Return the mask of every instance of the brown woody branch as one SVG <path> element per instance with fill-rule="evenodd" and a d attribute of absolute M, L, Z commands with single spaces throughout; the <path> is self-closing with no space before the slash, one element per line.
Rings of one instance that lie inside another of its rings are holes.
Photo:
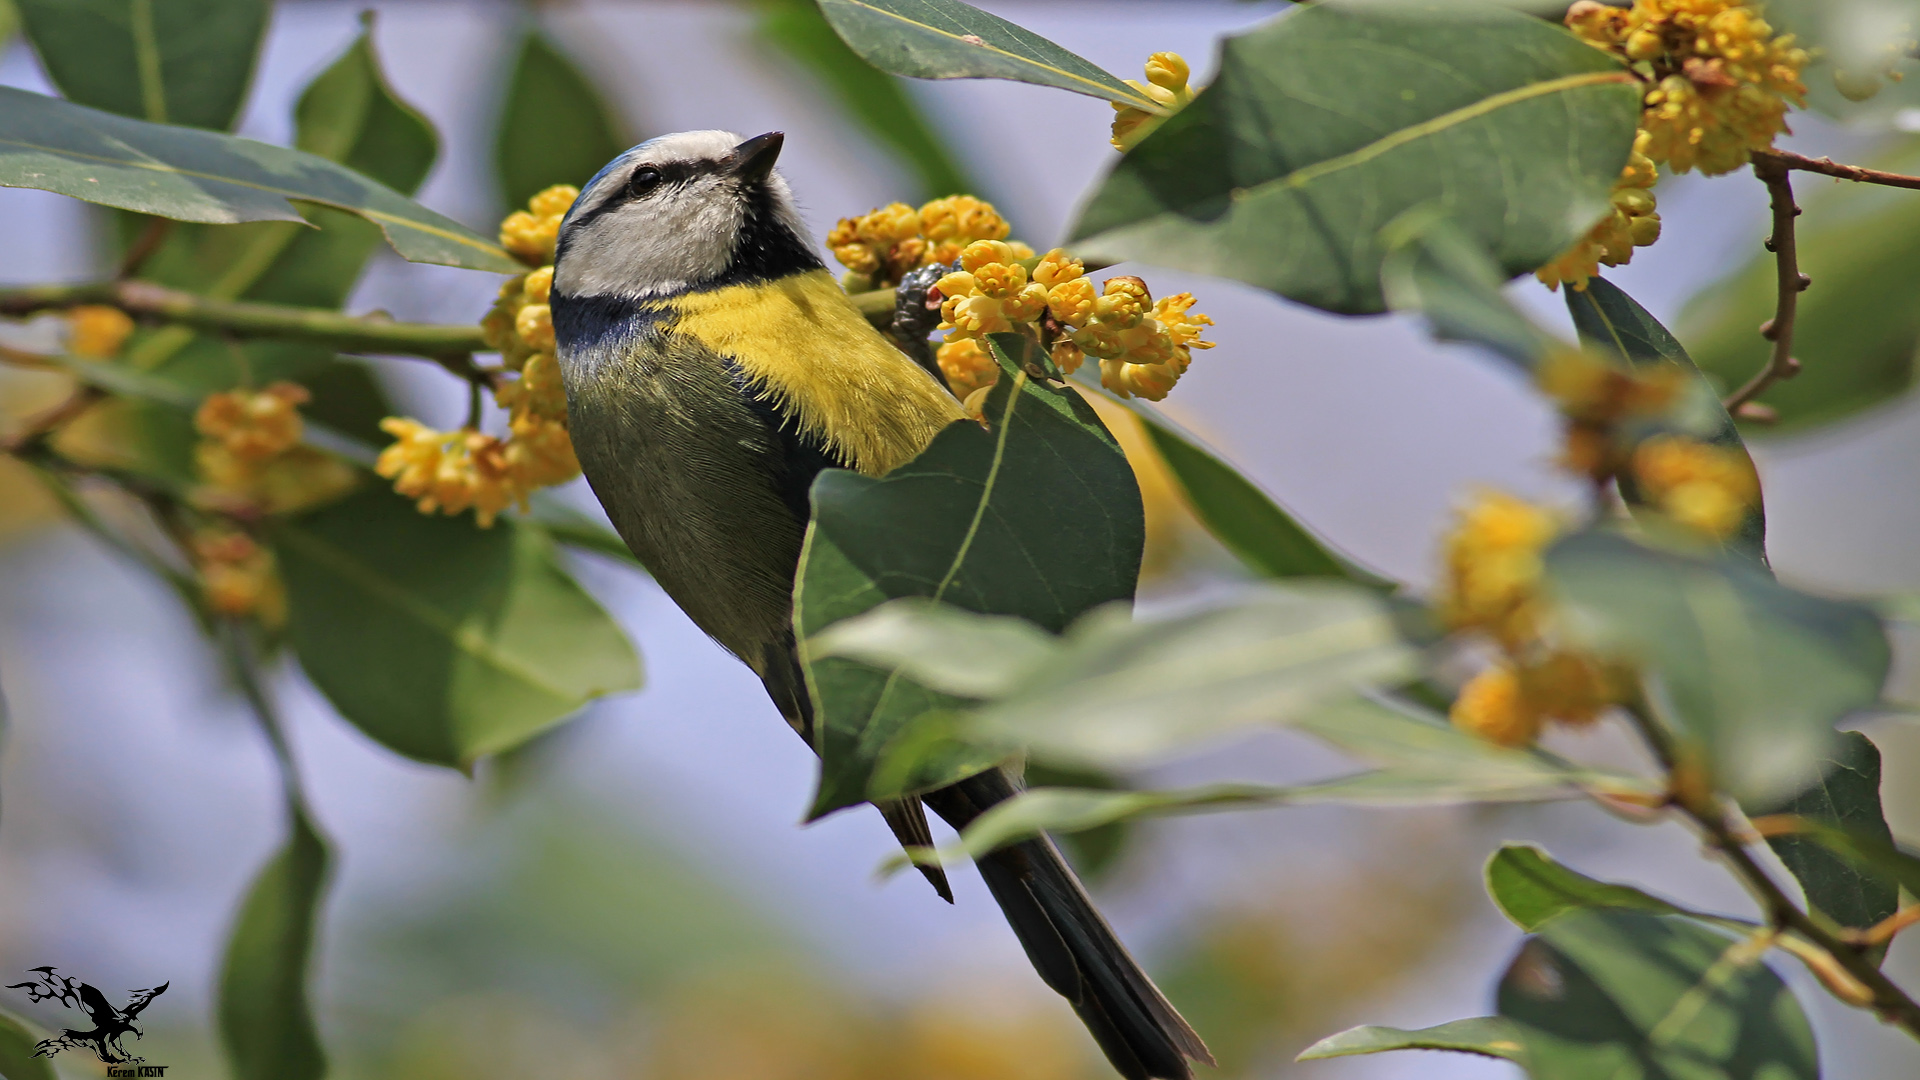
<path fill-rule="evenodd" d="M 1812 282 L 1799 268 L 1797 255 L 1796 220 L 1801 211 L 1795 204 L 1790 179 L 1790 167 L 1772 155 L 1753 155 L 1752 170 L 1768 187 L 1774 228 L 1766 246 L 1775 253 L 1777 298 L 1775 316 L 1761 327 L 1761 335 L 1773 343 L 1767 365 L 1722 402 L 1729 412 L 1735 412 L 1756 399 L 1778 381 L 1793 377 L 1800 370 L 1800 362 L 1792 356 L 1798 297 Z"/>
<path fill-rule="evenodd" d="M 1751 156 L 1757 172 L 1762 161 L 1784 170 L 1807 171 L 1849 181 L 1920 190 L 1920 176 L 1900 174 L 1834 162 L 1829 157 L 1813 158 L 1788 151 L 1771 150 L 1754 152 Z"/>

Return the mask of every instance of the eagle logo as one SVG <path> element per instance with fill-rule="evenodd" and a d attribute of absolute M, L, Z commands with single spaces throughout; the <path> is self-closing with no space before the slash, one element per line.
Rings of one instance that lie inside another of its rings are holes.
<path fill-rule="evenodd" d="M 93 1023 L 91 1030 L 65 1029 L 60 1036 L 39 1041 L 34 1056 L 51 1056 L 61 1051 L 81 1047 L 91 1048 L 101 1062 L 111 1064 L 130 1064 L 142 1062 L 145 1058 L 129 1055 L 119 1042 L 121 1036 L 131 1033 L 137 1040 L 143 1034 L 133 1021 L 153 1000 L 168 988 L 170 981 L 149 989 L 133 991 L 124 1009 L 115 1009 L 100 990 L 89 984 L 57 974 L 52 965 L 30 969 L 39 975 L 38 981 L 8 985 L 10 989 L 26 989 L 32 1002 L 58 999 L 65 1007 L 82 1009 Z"/>

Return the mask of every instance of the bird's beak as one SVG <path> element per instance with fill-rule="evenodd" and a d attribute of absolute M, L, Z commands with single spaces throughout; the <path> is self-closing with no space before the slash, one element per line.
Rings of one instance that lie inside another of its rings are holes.
<path fill-rule="evenodd" d="M 734 148 L 729 157 L 732 175 L 746 183 L 754 183 L 764 180 L 771 172 L 778 157 L 784 141 L 784 132 L 774 131 L 746 140 Z"/>

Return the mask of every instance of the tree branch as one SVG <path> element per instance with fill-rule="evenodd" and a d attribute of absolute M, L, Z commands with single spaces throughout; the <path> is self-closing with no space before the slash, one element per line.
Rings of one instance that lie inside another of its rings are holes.
<path fill-rule="evenodd" d="M 434 360 L 466 378 L 485 377 L 471 362 L 471 353 L 491 351 L 478 325 L 447 325 L 399 322 L 383 315 L 353 316 L 328 310 L 286 305 L 220 300 L 138 281 L 117 281 L 72 285 L 45 285 L 0 290 L 0 316 L 18 317 L 90 304 L 116 307 L 132 316 L 235 336 L 304 341 L 347 352 L 417 357 Z"/>
<path fill-rule="evenodd" d="M 1900 174 L 1834 162 L 1824 157 L 1816 159 L 1788 151 L 1772 150 L 1753 152 L 1752 159 L 1757 172 L 1763 160 L 1783 170 L 1807 171 L 1849 181 L 1920 190 L 1920 176 Z"/>
<path fill-rule="evenodd" d="M 1800 212 L 1794 202 L 1789 167 L 1774 157 L 1755 154 L 1752 163 L 1753 171 L 1769 188 L 1773 230 L 1766 244 L 1776 257 L 1776 311 L 1774 317 L 1761 327 L 1761 335 L 1773 343 L 1768 363 L 1745 384 L 1726 398 L 1723 403 L 1730 413 L 1756 399 L 1776 382 L 1793 377 L 1799 371 L 1800 363 L 1791 353 L 1794 337 L 1799 294 L 1811 284 L 1810 279 L 1800 271 L 1797 258 L 1796 219 Z"/>
<path fill-rule="evenodd" d="M 1625 710 L 1669 777 L 1674 790 L 1671 804 L 1693 822 L 1758 902 L 1772 927 L 1793 932 L 1826 954 L 1865 991 L 1863 1004 L 1882 1018 L 1920 1040 L 1920 1005 L 1882 972 L 1866 953 L 1799 907 L 1746 850 L 1745 841 L 1730 824 L 1719 795 L 1685 778 L 1687 774 L 1699 774 L 1699 767 L 1675 743 L 1668 730 L 1640 700 L 1628 704 Z"/>

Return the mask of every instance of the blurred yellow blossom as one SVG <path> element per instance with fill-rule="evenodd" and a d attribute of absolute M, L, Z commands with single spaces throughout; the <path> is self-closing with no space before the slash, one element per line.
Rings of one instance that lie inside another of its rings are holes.
<path fill-rule="evenodd" d="M 1600 265 L 1615 266 L 1630 263 L 1635 247 L 1654 244 L 1660 236 L 1661 223 L 1651 189 L 1657 180 L 1657 170 L 1644 151 L 1651 137 L 1643 130 L 1637 133 L 1635 147 L 1613 190 L 1607 215 L 1594 225 L 1584 237 L 1551 262 L 1535 271 L 1536 277 L 1553 290 L 1563 283 L 1576 290 L 1584 290 L 1589 279 L 1597 273 Z"/>
<path fill-rule="evenodd" d="M 1165 113 L 1157 113 L 1134 106 L 1116 102 L 1112 105 L 1116 113 L 1111 132 L 1111 145 L 1124 152 L 1135 146 L 1170 115 L 1187 105 L 1195 97 L 1188 85 L 1190 70 L 1186 61 L 1176 53 L 1156 52 L 1150 56 L 1145 66 L 1146 83 L 1127 79 L 1128 85 L 1141 92 L 1164 109 Z"/>
<path fill-rule="evenodd" d="M 1557 404 L 1567 421 L 1562 466 L 1597 480 L 1608 480 L 1623 464 L 1616 426 L 1631 417 L 1656 417 L 1671 410 L 1680 399 L 1692 376 L 1677 363 L 1623 367 L 1589 351 L 1572 347 L 1556 347 L 1547 353 L 1536 372 L 1536 384 Z"/>
<path fill-rule="evenodd" d="M 1537 628 L 1536 591 L 1543 569 L 1542 552 L 1562 528 L 1559 518 L 1545 508 L 1499 491 L 1482 492 L 1459 513 L 1456 526 L 1445 540 L 1445 569 L 1438 605 L 1442 617 L 1456 629 L 1481 629 L 1509 647 L 1533 639 Z"/>
<path fill-rule="evenodd" d="M 209 609 L 221 615 L 232 617 L 254 617 L 270 629 L 284 625 L 287 612 L 286 595 L 271 552 L 245 533 L 228 527 L 221 526 L 201 530 L 192 537 L 190 554 L 199 578 L 203 598 Z"/>
<path fill-rule="evenodd" d="M 1799 77 L 1809 55 L 1795 46 L 1793 35 L 1777 35 L 1748 0 L 1636 0 L 1630 9 L 1615 8 L 1590 0 L 1582 0 L 1569 9 L 1564 20 L 1571 30 L 1589 43 L 1618 56 L 1647 81 L 1641 127 L 1649 136 L 1641 152 L 1681 173 L 1697 167 L 1708 176 L 1729 172 L 1747 163 L 1751 151 L 1770 149 L 1775 135 L 1788 131 L 1784 116 L 1789 105 L 1803 106 L 1806 88 Z"/>
<path fill-rule="evenodd" d="M 1538 738 L 1545 718 L 1523 695 L 1517 673 L 1506 664 L 1496 664 L 1477 674 L 1461 688 L 1448 715 L 1456 727 L 1487 740 L 1509 748 L 1529 746 Z"/>
<path fill-rule="evenodd" d="M 133 320 L 118 308 L 100 305 L 82 305 L 69 309 L 66 314 L 67 324 L 67 351 L 74 356 L 96 359 L 115 357 L 134 329 Z"/>
<path fill-rule="evenodd" d="M 338 459 L 300 443 L 304 427 L 297 408 L 310 398 L 307 389 L 291 382 L 277 382 L 261 390 L 238 389 L 209 395 L 197 410 L 193 421 L 200 437 L 194 456 L 199 482 L 193 500 L 203 507 L 243 515 L 290 512 L 328 502 L 351 489 L 355 481 L 353 469 Z"/>
<path fill-rule="evenodd" d="M 1712 445 L 1674 435 L 1661 435 L 1642 441 L 1633 453 L 1632 470 L 1643 494 L 1673 521 L 1717 539 L 1724 539 L 1738 528 L 1749 511 L 1758 504 L 1759 484 L 1748 457 L 1737 449 Z"/>

